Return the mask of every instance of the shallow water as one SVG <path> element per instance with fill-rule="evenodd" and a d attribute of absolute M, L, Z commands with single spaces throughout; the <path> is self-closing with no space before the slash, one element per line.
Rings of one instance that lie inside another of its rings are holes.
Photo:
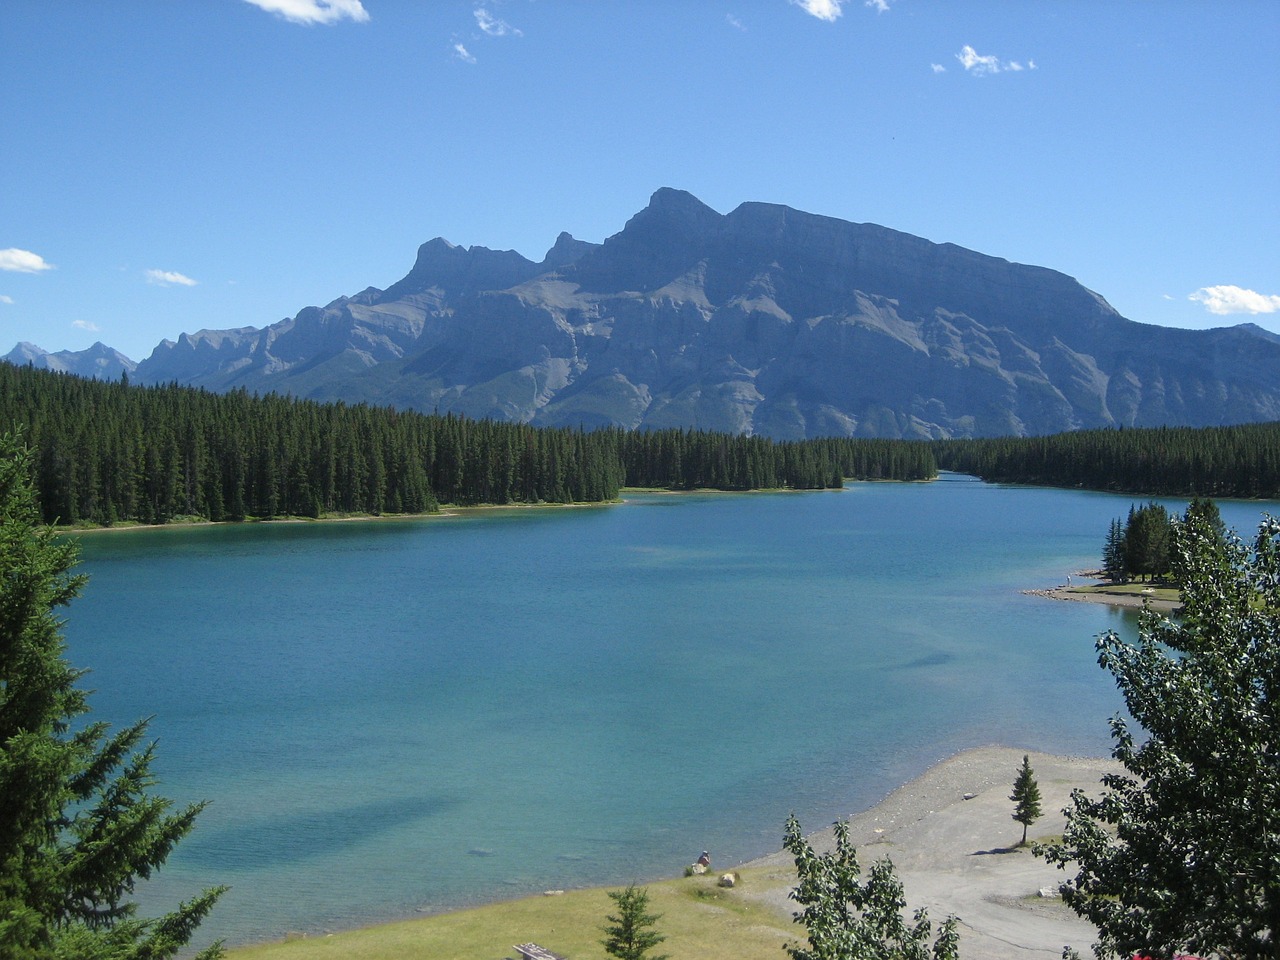
<path fill-rule="evenodd" d="M 1106 720 L 1120 705 L 1111 680 L 1097 667 L 1091 638 L 1108 629 L 1133 630 L 1133 617 L 1101 606 L 1025 597 L 1020 588 L 1055 585 L 1077 568 L 1096 566 L 1109 521 L 1126 513 L 1132 498 L 1068 491 L 998 487 L 957 476 L 931 484 L 859 484 L 839 493 L 636 495 L 614 507 L 500 510 L 424 520 L 147 530 L 82 537 L 87 589 L 68 611 L 67 635 L 72 663 L 92 668 L 93 714 L 120 723 L 153 714 L 162 795 L 213 802 L 145 895 L 152 913 L 215 882 L 233 885 L 198 937 L 244 942 L 340 928 L 532 892 L 678 874 L 705 847 L 724 866 L 776 849 L 789 812 L 811 828 L 869 805 L 934 762 L 969 746 L 995 742 L 1062 753 L 1107 753 Z M 1226 521 L 1249 534 L 1266 504 L 1223 504 Z"/>

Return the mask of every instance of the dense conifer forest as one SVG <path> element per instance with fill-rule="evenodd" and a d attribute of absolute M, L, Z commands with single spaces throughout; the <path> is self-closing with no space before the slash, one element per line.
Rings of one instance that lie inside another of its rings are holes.
<path fill-rule="evenodd" d="M 615 499 L 623 486 L 691 489 L 832 488 L 849 478 L 916 480 L 933 478 L 937 470 L 927 443 L 838 439 L 782 443 L 760 438 L 681 430 L 630 433 L 615 429 L 592 431 L 542 428 L 341 403 L 323 404 L 273 395 L 219 394 L 177 385 L 139 387 L 0 363 L 0 430 L 18 430 L 34 454 L 39 502 L 45 521 L 60 524 L 164 523 L 178 519 L 237 520 L 260 518 L 431 512 L 441 503 L 478 504 L 599 502 Z"/>
<path fill-rule="evenodd" d="M 1069 487 L 1144 494 L 1193 497 L 1280 498 L 1280 422 L 1220 427 L 1198 428 L 1173 427 L 1079 431 L 1046 436 L 934 441 L 932 448 L 940 468 L 979 476 L 986 481 Z"/>
<path fill-rule="evenodd" d="M 0 363 L 0 430 L 18 430 L 34 454 L 39 502 L 45 521 L 63 524 L 162 523 L 184 519 L 229 520 L 432 512 L 440 505 L 597 502 L 616 499 L 624 486 L 680 490 L 822 489 L 840 487 L 845 479 L 925 480 L 939 468 L 972 474 L 984 480 L 1190 497 L 1280 498 L 1280 423 L 1219 427 L 1094 430 L 1040 437 L 926 441 L 829 438 L 792 442 L 681 429 L 646 431 L 555 429 L 340 403 L 324 403 L 238 391 L 222 394 L 176 385 L 139 387 Z"/>

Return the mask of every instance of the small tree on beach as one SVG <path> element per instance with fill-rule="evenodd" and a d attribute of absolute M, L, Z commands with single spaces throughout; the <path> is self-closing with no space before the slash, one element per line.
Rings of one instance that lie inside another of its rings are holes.
<path fill-rule="evenodd" d="M 915 911 L 911 925 L 902 917 L 906 904 L 904 890 L 888 857 L 873 864 L 865 881 L 860 881 L 861 868 L 843 820 L 834 824 L 836 846 L 833 853 L 818 854 L 804 838 L 794 815 L 787 820 L 783 847 L 794 856 L 799 883 L 789 896 L 805 908 L 795 916 L 795 922 L 804 924 L 808 933 L 808 947 L 792 944 L 785 948 L 794 960 L 958 960 L 958 919 L 950 916 L 941 926 L 931 946 L 932 926 L 924 909 Z"/>
<path fill-rule="evenodd" d="M 1018 846 L 1025 846 L 1027 842 L 1027 831 L 1030 825 L 1042 816 L 1040 789 L 1029 762 L 1029 756 L 1025 755 L 1018 773 L 1009 799 L 1015 803 L 1015 809 L 1011 817 L 1023 826 L 1023 834 Z"/>
<path fill-rule="evenodd" d="M 668 960 L 667 955 L 647 956 L 648 951 L 666 939 L 653 928 L 662 916 L 648 912 L 649 895 L 645 888 L 637 888 L 633 882 L 625 890 L 608 892 L 608 896 L 615 902 L 618 913 L 606 915 L 609 923 L 603 930 L 607 937 L 601 942 L 608 954 L 621 960 Z"/>
<path fill-rule="evenodd" d="M 1112 719 L 1113 755 L 1125 772 L 1104 776 L 1099 799 L 1073 792 L 1062 841 L 1037 850 L 1050 862 L 1076 871 L 1063 890 L 1065 903 L 1099 930 L 1096 956 L 1169 956 L 1182 953 L 1236 960 L 1280 957 L 1280 537 L 1280 520 L 1264 518 L 1251 551 L 1235 535 L 1224 536 L 1214 510 L 1199 504 L 1175 524 L 1172 566 L 1183 604 L 1178 619 L 1165 619 L 1146 609 L 1139 620 L 1139 639 L 1132 644 L 1111 631 L 1098 638 L 1099 663 L 1114 676 L 1130 716 L 1146 731 L 1141 743 L 1122 715 Z"/>

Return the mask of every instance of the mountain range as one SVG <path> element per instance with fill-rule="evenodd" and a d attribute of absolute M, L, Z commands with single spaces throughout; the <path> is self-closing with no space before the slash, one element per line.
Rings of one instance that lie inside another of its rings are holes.
<path fill-rule="evenodd" d="M 126 372 L 135 384 L 181 382 L 221 392 L 237 388 L 559 426 L 682 427 L 793 438 L 835 435 L 923 438 L 1039 434 L 1106 426 L 1212 425 L 1280 419 L 1280 338 L 1250 323 L 1209 330 L 1172 329 L 1130 321 L 1072 278 L 1048 268 L 1019 264 L 874 225 L 849 222 L 752 201 L 722 215 L 685 191 L 663 188 L 617 233 L 598 245 L 562 233 L 541 262 L 479 246 L 460 248 L 439 237 L 421 245 L 410 273 L 383 291 L 373 287 L 265 326 L 202 331 L 163 341 L 139 364 L 100 343 L 86 351 L 51 354 L 24 342 L 3 359 L 113 379 Z"/>

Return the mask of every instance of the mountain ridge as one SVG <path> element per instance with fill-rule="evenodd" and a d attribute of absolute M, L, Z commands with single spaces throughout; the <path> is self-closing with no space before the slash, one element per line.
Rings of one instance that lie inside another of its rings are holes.
<path fill-rule="evenodd" d="M 277 391 L 322 400 L 376 403 L 557 426 L 711 429 L 788 439 L 824 435 L 931 437 L 1048 433 L 1103 426 L 1212 425 L 1280 419 L 1280 338 L 1252 324 L 1192 331 L 1135 323 L 1065 274 L 890 230 L 749 200 L 723 215 L 685 191 L 663 187 L 616 233 L 597 245 L 561 233 L 540 263 L 509 250 L 456 246 L 439 237 L 420 245 L 411 271 L 383 291 L 372 287 L 266 326 L 205 330 L 164 341 L 129 374 L 138 383 L 182 382 L 215 390 Z"/>

